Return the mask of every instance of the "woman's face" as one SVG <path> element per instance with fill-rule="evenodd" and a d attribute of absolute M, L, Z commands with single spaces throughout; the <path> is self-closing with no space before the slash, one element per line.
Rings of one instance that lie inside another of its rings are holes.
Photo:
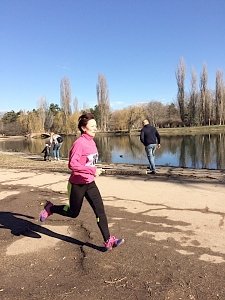
<path fill-rule="evenodd" d="M 91 119 L 91 121 L 90 119 L 85 127 L 82 127 L 82 130 L 89 135 L 93 137 L 95 136 L 97 129 L 97 125 L 95 120 L 93 119 Z"/>

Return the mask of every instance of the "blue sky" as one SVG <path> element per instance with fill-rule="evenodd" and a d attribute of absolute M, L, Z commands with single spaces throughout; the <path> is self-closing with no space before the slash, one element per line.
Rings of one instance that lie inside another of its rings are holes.
<path fill-rule="evenodd" d="M 141 102 L 152 100 L 158 100 L 168 104 L 176 99 L 177 88 L 175 74 L 180 58 L 184 58 L 187 68 L 186 88 L 189 88 L 191 68 L 194 67 L 199 77 L 203 64 L 207 65 L 209 78 L 208 85 L 210 89 L 215 89 L 215 75 L 217 70 L 225 71 L 225 0 L 219 0 L 45 0 L 0 0 L 0 111 L 9 111 L 30 110 L 37 107 L 40 98 L 45 97 L 48 103 L 55 103 L 60 104 L 60 81 L 65 77 L 70 79 L 73 100 L 77 96 L 80 109 L 85 105 L 91 107 L 97 104 L 96 89 L 98 74 L 104 74 L 108 84 L 110 100 L 112 109 L 118 109 Z"/>

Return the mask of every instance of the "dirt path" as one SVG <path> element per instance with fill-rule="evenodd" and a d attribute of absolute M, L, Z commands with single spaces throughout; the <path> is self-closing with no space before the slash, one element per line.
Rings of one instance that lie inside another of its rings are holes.
<path fill-rule="evenodd" d="M 18 299 L 112 299 L 148 299 L 161 300 L 195 299 L 208 300 L 225 299 L 225 293 L 223 275 L 225 271 L 225 237 L 224 218 L 225 214 L 223 172 L 210 172 L 211 182 L 206 178 L 175 174 L 171 177 L 162 172 L 159 176 L 139 175 L 134 176 L 120 175 L 125 172 L 129 173 L 130 169 L 122 168 L 117 173 L 111 166 L 108 170 L 115 175 L 107 175 L 97 178 L 97 183 L 102 193 L 107 212 L 111 232 L 124 237 L 126 241 L 124 245 L 108 253 L 103 252 L 101 237 L 92 212 L 86 202 L 78 219 L 69 219 L 56 215 L 51 216 L 44 224 L 38 221 L 38 214 L 45 200 L 51 199 L 55 203 L 67 203 L 66 184 L 69 175 L 66 168 L 66 162 L 51 162 L 48 169 L 39 158 L 22 157 L 20 164 L 14 154 L 6 161 L 6 155 L 0 171 L 0 211 L 1 267 L 0 298 L 5 300 Z M 18 164 L 12 163 L 15 158 Z"/>

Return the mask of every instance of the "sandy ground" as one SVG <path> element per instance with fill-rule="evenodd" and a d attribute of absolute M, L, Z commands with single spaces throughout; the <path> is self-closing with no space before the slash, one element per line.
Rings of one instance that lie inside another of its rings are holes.
<path fill-rule="evenodd" d="M 0 175 L 0 182 L 1 260 L 1 272 L 0 299 L 158 299 L 200 299 L 204 300 L 225 299 L 225 292 L 223 276 L 225 269 L 225 229 L 224 224 L 225 210 L 224 197 L 225 193 L 224 176 L 222 171 L 185 170 L 177 169 L 170 170 L 161 168 L 156 176 L 144 175 L 145 170 L 140 167 L 132 172 L 130 167 L 104 166 L 109 171 L 95 179 L 102 195 L 108 216 L 111 233 L 125 238 L 125 244 L 109 253 L 103 253 L 101 236 L 96 225 L 92 211 L 85 202 L 81 215 L 76 219 L 67 219 L 61 216 L 53 215 L 43 224 L 38 221 L 38 214 L 44 202 L 49 199 L 56 203 L 67 203 L 66 187 L 69 174 L 66 170 L 66 162 L 44 162 L 37 158 L 31 163 L 29 157 L 23 157 L 25 164 L 14 165 L 8 154 L 2 163 Z"/>
<path fill-rule="evenodd" d="M 145 180 L 134 177 L 125 178 L 112 176 L 100 176 L 95 180 L 101 192 L 105 205 L 121 209 L 133 214 L 135 219 L 135 214 L 158 217 L 162 217 L 173 222 L 182 222 L 186 225 L 176 226 L 177 231 L 172 232 L 162 232 L 140 231 L 136 232 L 137 236 L 151 235 L 151 237 L 158 241 L 172 238 L 179 243 L 180 246 L 186 247 L 194 245 L 207 248 L 214 252 L 214 255 L 202 255 L 199 259 L 218 263 L 225 262 L 221 254 L 225 254 L 225 231 L 224 227 L 225 209 L 224 201 L 225 189 L 224 185 L 213 184 L 213 185 L 201 183 L 183 184 L 175 182 L 165 182 L 145 179 Z M 66 195 L 66 185 L 68 178 L 68 174 L 60 174 L 38 173 L 34 172 L 2 169 L 0 175 L 0 181 L 3 186 L 10 183 L 11 187 L 16 186 L 26 186 L 32 188 L 36 188 L 47 189 L 61 193 Z M 10 191 L 0 191 L 0 200 L 12 195 L 17 195 L 19 191 L 12 190 Z M 15 245 L 11 245 L 8 249 L 8 253 L 14 249 L 15 253 L 21 251 Z M 51 242 L 47 240 L 45 245 L 44 240 L 41 246 L 48 247 Z M 30 247 L 27 247 L 23 252 L 29 251 Z M 61 201 L 67 203 L 67 197 Z M 192 237 L 189 236 L 192 231 Z"/>

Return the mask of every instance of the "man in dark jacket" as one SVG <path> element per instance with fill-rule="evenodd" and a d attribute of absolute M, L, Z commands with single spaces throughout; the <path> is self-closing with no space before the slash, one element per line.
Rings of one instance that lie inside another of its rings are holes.
<path fill-rule="evenodd" d="M 148 119 L 144 119 L 146 120 L 143 120 L 143 127 L 140 134 L 140 139 L 143 144 L 144 144 L 147 157 L 149 161 L 150 169 L 150 174 L 154 174 L 156 173 L 155 162 L 155 152 L 157 147 L 160 148 L 160 136 L 156 128 L 155 127 L 150 125 Z"/>

